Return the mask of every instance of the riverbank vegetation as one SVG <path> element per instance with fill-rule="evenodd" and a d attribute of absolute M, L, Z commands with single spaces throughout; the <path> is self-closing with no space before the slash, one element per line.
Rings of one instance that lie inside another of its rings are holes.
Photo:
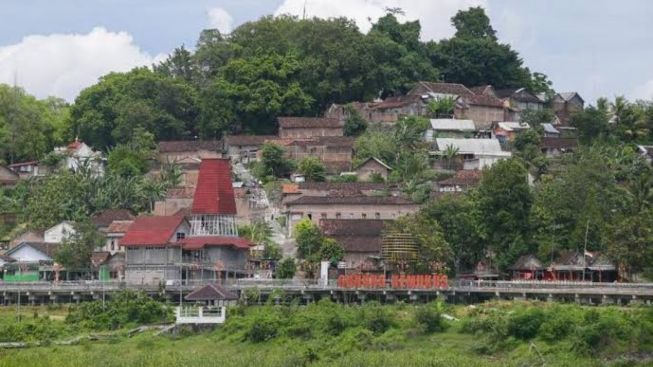
<path fill-rule="evenodd" d="M 147 333 L 130 338 L 124 333 L 105 341 L 91 342 L 85 341 L 69 346 L 49 344 L 39 347 L 16 350 L 0 349 L 0 366 L 86 366 L 90 364 L 106 366 L 160 366 L 164 365 L 209 366 L 219 361 L 222 366 L 404 366 L 644 366 L 653 362 L 653 309 L 644 307 L 588 307 L 571 304 L 532 302 L 491 302 L 474 306 L 447 305 L 439 302 L 421 305 L 406 304 L 382 305 L 372 302 L 362 305 L 343 305 L 324 300 L 307 306 L 295 304 L 286 305 L 244 306 L 231 307 L 226 325 L 212 331 L 193 332 L 185 328 L 172 335 L 156 335 Z M 91 325 L 78 322 L 60 310 L 48 315 L 51 323 L 61 326 L 106 329 L 106 324 Z M 5 308 L 0 312 L 2 327 L 15 322 Z"/>

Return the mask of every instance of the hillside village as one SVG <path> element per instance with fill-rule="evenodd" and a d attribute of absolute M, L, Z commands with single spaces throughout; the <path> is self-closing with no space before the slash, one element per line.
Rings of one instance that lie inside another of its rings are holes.
<path fill-rule="evenodd" d="M 333 86 L 333 95 L 325 98 L 318 86 L 309 93 L 314 81 L 302 85 L 278 75 L 254 75 L 266 66 L 289 62 L 273 52 L 269 58 L 253 59 L 252 75 L 238 72 L 239 63 L 179 70 L 177 60 L 185 57 L 194 63 L 217 63 L 206 50 L 220 51 L 237 42 L 252 48 L 260 46 L 262 34 L 235 31 L 230 39 L 205 30 L 195 55 L 182 48 L 152 70 L 139 68 L 127 73 L 112 73 L 81 93 L 67 116 L 52 117 L 51 128 L 33 130 L 49 138 L 37 145 L 6 140 L 0 172 L 2 199 L 0 203 L 0 273 L 3 282 L 97 280 L 144 284 L 174 284 L 248 278 L 332 279 L 345 274 L 447 274 L 454 278 L 479 280 L 636 281 L 650 277 L 651 233 L 639 231 L 652 225 L 651 204 L 653 108 L 650 102 L 602 99 L 590 106 L 578 92 L 556 92 L 546 78 L 525 68 L 515 52 L 499 44 L 486 16 L 476 8 L 453 17 L 459 33 L 436 47 L 449 48 L 448 42 L 478 42 L 510 59 L 512 69 L 474 79 L 452 67 L 455 61 L 437 60 L 421 72 L 401 74 L 402 81 L 369 81 L 368 89 L 349 94 Z M 399 23 L 392 13 L 385 15 L 367 36 L 348 23 L 264 18 L 245 27 L 275 27 L 290 24 L 283 32 L 289 43 L 298 42 L 292 27 L 330 27 L 355 37 L 386 36 L 404 52 L 422 57 L 428 46 L 403 34 L 416 25 Z M 36 103 L 17 88 L 3 87 L 2 93 Z M 486 18 L 488 26 L 477 29 L 463 21 L 469 17 Z M 255 86 L 259 77 L 275 85 L 263 95 Z M 194 98 L 209 98 L 224 96 L 220 102 L 198 102 Z M 97 102 L 112 94 L 120 103 Z M 202 78 L 214 78 L 217 84 L 206 87 Z M 448 73 L 443 79 L 433 75 L 437 68 Z M 353 89 L 355 78 L 348 74 L 344 79 Z M 256 93 L 242 94 L 245 85 Z"/>
<path fill-rule="evenodd" d="M 349 105 L 331 105 L 322 118 L 279 117 L 279 135 L 230 135 L 221 140 L 160 141 L 149 175 L 160 175 L 161 166 L 173 164 L 180 169 L 179 181 L 154 203 L 153 210 L 139 213 L 123 208 L 103 210 L 89 219 L 103 239 L 102 246 L 93 249 L 85 269 L 68 269 L 55 261 L 55 253 L 62 243 L 76 239 L 77 225 L 66 220 L 42 231 L 30 230 L 5 239 L 1 267 L 4 281 L 74 280 L 79 279 L 119 280 L 134 284 L 276 276 L 282 255 L 291 260 L 297 255 L 294 228 L 308 219 L 327 238 L 334 239 L 343 250 L 331 259 L 334 273 L 378 272 L 397 261 L 412 256 L 410 250 L 388 257 L 390 243 L 384 240 L 394 221 L 406 215 L 417 213 L 422 205 L 405 194 L 399 182 L 388 181 L 393 168 L 376 156 L 356 160 L 355 138 L 345 136 L 344 128 L 353 113 L 361 116 L 369 126 L 389 131 L 402 119 L 413 117 L 425 119 L 429 123 L 420 139 L 427 146 L 431 168 L 439 174 L 428 195 L 436 200 L 445 195 L 458 195 L 474 188 L 480 183 L 484 172 L 498 162 L 512 157 L 515 138 L 525 130 L 535 129 L 542 142 L 537 147 L 546 158 L 557 159 L 574 151 L 578 146 L 576 129 L 568 123 L 571 115 L 584 109 L 584 100 L 576 93 L 559 93 L 547 100 L 523 89 L 495 90 L 492 86 L 468 87 L 459 84 L 419 81 L 406 95 L 370 103 L 355 102 Z M 612 281 L 618 278 L 616 263 L 600 253 L 586 251 L 582 252 L 563 252 L 550 262 L 543 262 L 532 253 L 524 253 L 503 273 L 487 259 L 454 275 L 482 279 L 543 279 Z M 9 188 L 25 180 L 37 180 L 59 170 L 78 170 L 85 164 L 95 175 L 103 175 L 106 157 L 78 139 L 66 146 L 53 150 L 64 157 L 56 169 L 37 161 L 19 162 L 2 167 L 2 185 Z M 264 158 L 265 146 L 280 146 L 286 158 L 295 161 L 314 159 L 323 166 L 325 182 L 315 182 L 300 171 L 292 172 L 288 181 L 279 185 L 276 199 L 249 171 Z M 268 247 L 279 247 L 269 238 L 241 237 L 238 229 L 265 226 L 285 245 L 270 258 Z M 523 121 L 522 114 L 546 109 L 553 111 L 552 120 L 535 126 Z M 451 101 L 450 109 L 433 114 L 429 107 L 442 101 Z M 3 213 L 4 222 L 11 221 L 11 213 Z M 300 273 L 310 277 L 311 271 Z"/>

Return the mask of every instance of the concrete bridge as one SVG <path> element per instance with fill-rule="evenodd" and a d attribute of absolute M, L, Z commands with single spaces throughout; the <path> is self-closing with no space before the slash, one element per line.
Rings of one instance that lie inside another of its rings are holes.
<path fill-rule="evenodd" d="M 248 298 L 256 298 L 259 302 L 271 298 L 279 302 L 292 298 L 300 298 L 307 302 L 327 297 L 337 301 L 352 302 L 364 302 L 370 300 L 389 302 L 400 300 L 411 302 L 421 302 L 442 298 L 450 302 L 477 302 L 490 299 L 514 299 L 518 300 L 535 299 L 553 301 L 562 301 L 593 304 L 617 304 L 640 303 L 653 304 L 653 283 L 602 283 L 580 282 L 516 281 L 492 281 L 452 280 L 446 288 L 393 288 L 389 285 L 382 287 L 347 288 L 338 286 L 334 280 L 326 283 L 314 280 L 239 279 L 224 282 L 225 286 Z M 18 304 L 74 303 L 93 299 L 97 300 L 110 298 L 113 293 L 126 289 L 140 290 L 152 295 L 161 295 L 176 303 L 182 296 L 205 283 L 133 284 L 121 282 L 80 281 L 76 282 L 62 282 L 0 283 L 0 304 L 5 305 Z"/>

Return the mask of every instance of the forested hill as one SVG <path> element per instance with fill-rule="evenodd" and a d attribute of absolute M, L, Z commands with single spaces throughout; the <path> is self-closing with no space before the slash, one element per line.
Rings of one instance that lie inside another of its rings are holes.
<path fill-rule="evenodd" d="M 404 92 L 417 80 L 443 80 L 463 83 L 468 86 L 491 84 L 497 88 L 525 86 L 536 92 L 547 91 L 550 84 L 542 74 L 533 73 L 524 65 L 517 52 L 498 40 L 488 18 L 480 7 L 459 12 L 452 20 L 457 30 L 454 37 L 439 41 L 420 42 L 421 27 L 419 21 L 400 23 L 392 12 L 379 19 L 367 34 L 362 33 L 352 20 L 341 18 L 325 20 L 316 18 L 303 20 L 287 16 L 262 18 L 242 25 L 226 36 L 213 29 L 203 30 L 193 51 L 182 46 L 174 50 L 166 60 L 152 68 L 138 68 L 126 73 L 112 73 L 101 78 L 98 83 L 82 91 L 68 112 L 60 108 L 60 101 L 45 101 L 25 112 L 31 115 L 29 124 L 18 118 L 0 118 L 0 137 L 3 141 L 2 155 L 5 161 L 38 159 L 56 143 L 62 143 L 77 136 L 94 147 L 106 149 L 120 143 L 128 143 L 135 130 L 141 128 L 154 134 L 156 140 L 183 139 L 197 136 L 204 139 L 217 138 L 228 131 L 269 132 L 275 130 L 275 117 L 282 115 L 318 116 L 331 104 L 370 100 Z M 7 89 L 0 90 L 0 104 L 7 107 L 14 98 Z M 35 101 L 25 95 L 20 108 Z M 0 116 L 8 116 L 12 112 L 0 110 Z M 11 124 L 27 127 L 24 132 Z"/>

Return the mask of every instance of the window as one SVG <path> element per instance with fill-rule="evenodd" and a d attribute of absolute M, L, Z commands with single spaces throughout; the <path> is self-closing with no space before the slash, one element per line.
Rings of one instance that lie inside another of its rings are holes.
<path fill-rule="evenodd" d="M 361 215 L 362 219 L 366 219 L 367 218 L 367 214 L 366 213 L 362 213 Z"/>
<path fill-rule="evenodd" d="M 350 219 L 353 219 L 354 217 L 354 213 L 350 213 Z"/>
<path fill-rule="evenodd" d="M 111 243 L 110 250 L 113 251 L 115 250 L 115 240 L 111 240 Z"/>
<path fill-rule="evenodd" d="M 314 219 L 312 217 L 312 213 L 308 213 L 307 216 L 309 220 L 310 220 Z"/>
<path fill-rule="evenodd" d="M 176 235 L 176 240 L 178 241 L 184 239 L 185 239 L 185 233 L 181 232 L 177 232 Z"/>
<path fill-rule="evenodd" d="M 379 212 L 376 212 L 375 215 L 375 219 L 381 219 L 381 216 Z"/>
<path fill-rule="evenodd" d="M 337 213 L 335 214 L 336 218 L 336 219 L 340 219 L 341 217 L 341 213 Z"/>
<path fill-rule="evenodd" d="M 321 217 L 322 219 L 326 219 L 327 217 L 327 213 L 321 213 Z"/>

